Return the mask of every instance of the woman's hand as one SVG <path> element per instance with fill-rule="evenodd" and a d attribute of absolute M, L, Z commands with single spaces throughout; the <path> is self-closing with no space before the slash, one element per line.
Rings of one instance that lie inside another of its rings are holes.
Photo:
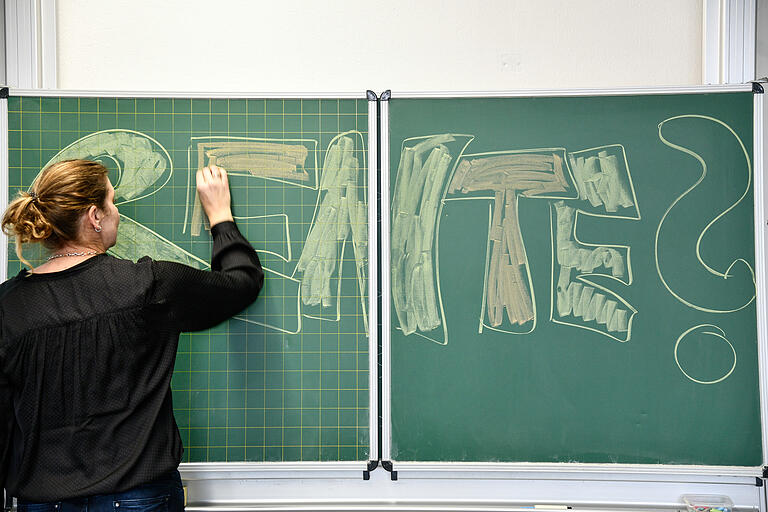
<path fill-rule="evenodd" d="M 231 197 L 228 182 L 227 174 L 225 170 L 214 165 L 212 165 L 201 170 L 197 171 L 196 177 L 198 197 L 207 216 L 211 227 L 221 222 L 229 221 L 233 220 L 231 209 Z"/>

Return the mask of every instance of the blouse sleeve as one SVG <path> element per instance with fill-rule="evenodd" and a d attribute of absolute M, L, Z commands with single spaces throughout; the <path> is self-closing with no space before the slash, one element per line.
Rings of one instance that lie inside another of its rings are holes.
<path fill-rule="evenodd" d="M 151 261 L 154 282 L 149 299 L 150 305 L 157 307 L 170 327 L 179 331 L 193 331 L 211 328 L 244 309 L 256 299 L 263 285 L 264 275 L 258 256 L 252 246 L 240 233 L 233 221 L 216 224 L 211 230 L 213 245 L 211 271 L 199 270 L 179 263 L 160 261 Z"/>

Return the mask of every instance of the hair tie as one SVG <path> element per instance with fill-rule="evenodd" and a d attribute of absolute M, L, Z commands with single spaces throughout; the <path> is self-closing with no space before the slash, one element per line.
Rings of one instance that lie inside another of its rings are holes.
<path fill-rule="evenodd" d="M 38 197 L 37 193 L 33 191 L 28 193 L 32 199 L 32 203 L 33 202 L 37 203 Z"/>

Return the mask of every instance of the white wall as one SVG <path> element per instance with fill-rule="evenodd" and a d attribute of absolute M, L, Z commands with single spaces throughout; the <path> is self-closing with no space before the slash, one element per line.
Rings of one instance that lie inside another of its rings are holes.
<path fill-rule="evenodd" d="M 362 0 L 285 0 L 281 1 L 215 0 L 57 0 L 58 87 L 67 89 L 124 90 L 331 92 L 374 90 L 473 90 L 699 84 L 702 80 L 702 0 L 387 0 L 379 3 Z"/>
<path fill-rule="evenodd" d="M 756 50 L 756 78 L 760 78 L 768 76 L 768 0 L 758 0 L 757 5 L 757 17 L 756 21 L 757 25 Z"/>

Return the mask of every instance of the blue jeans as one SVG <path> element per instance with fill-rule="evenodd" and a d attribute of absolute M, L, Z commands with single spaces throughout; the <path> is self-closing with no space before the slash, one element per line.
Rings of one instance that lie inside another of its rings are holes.
<path fill-rule="evenodd" d="M 41 503 L 32 503 L 19 500 L 17 504 L 18 512 L 175 512 L 184 510 L 184 495 L 181 479 L 178 471 L 174 471 L 167 476 L 124 492 L 99 495 L 57 502 Z"/>

